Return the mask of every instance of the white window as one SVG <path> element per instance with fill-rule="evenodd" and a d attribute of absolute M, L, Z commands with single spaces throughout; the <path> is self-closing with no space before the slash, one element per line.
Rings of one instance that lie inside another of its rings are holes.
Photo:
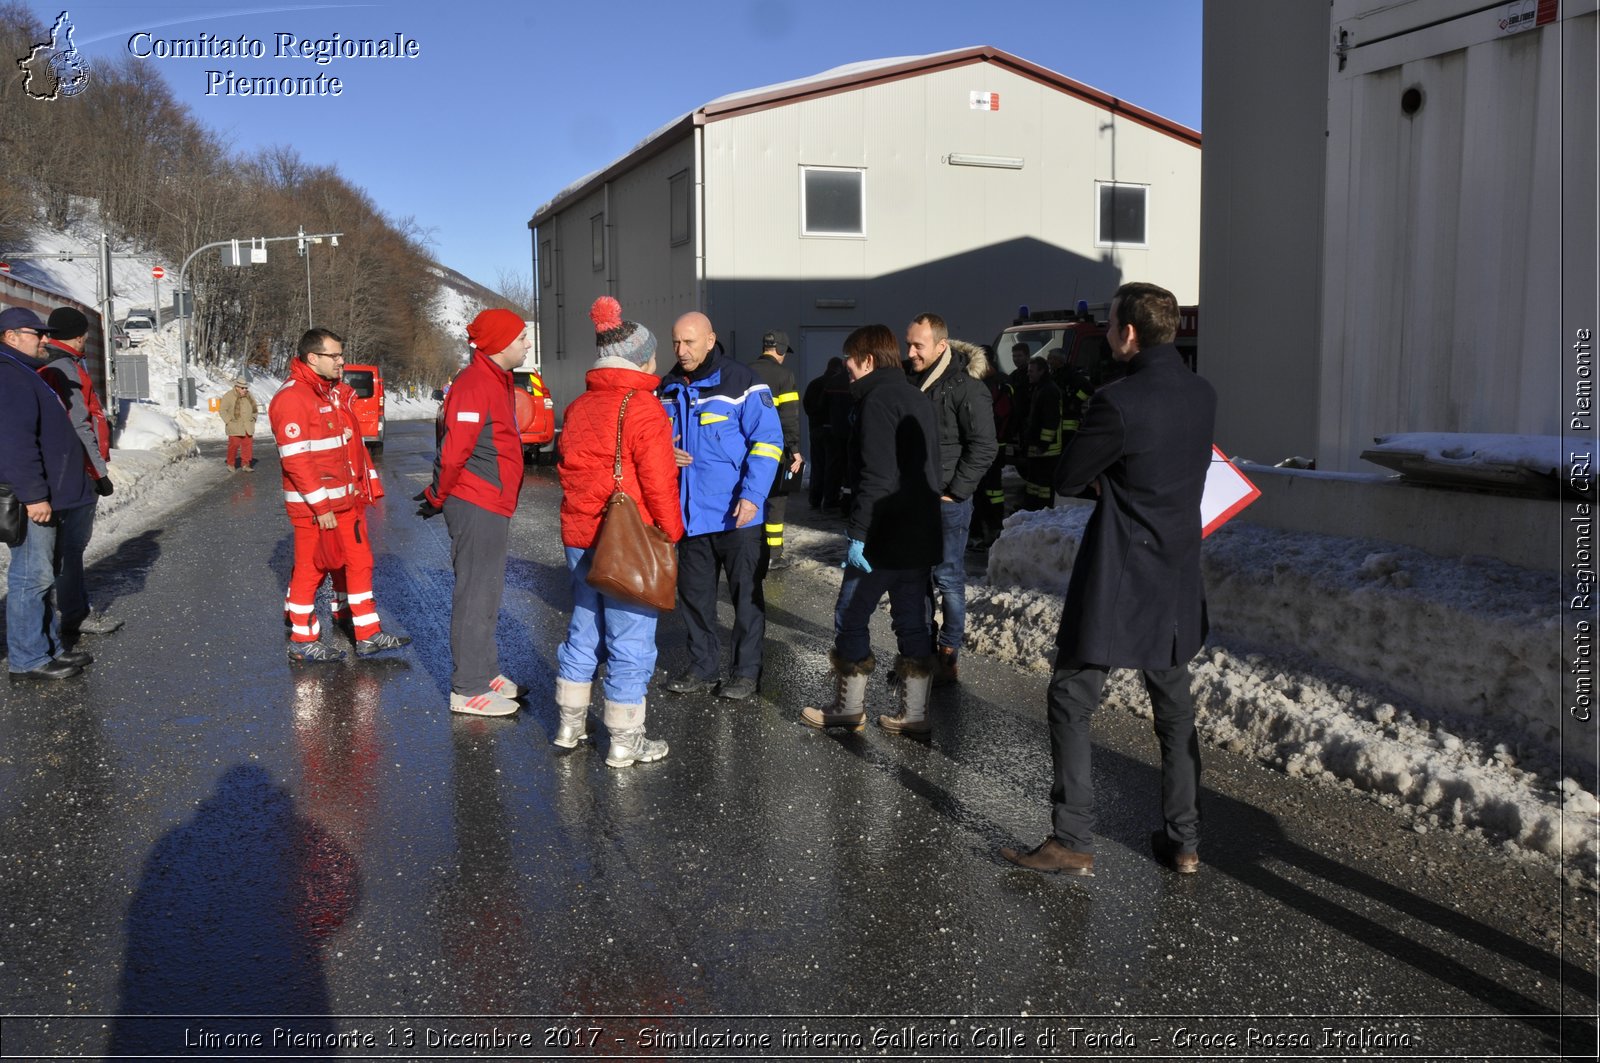
<path fill-rule="evenodd" d="M 864 236 L 865 197 L 864 192 L 864 169 L 802 167 L 802 236 Z"/>
<path fill-rule="evenodd" d="M 691 215 L 689 178 L 687 170 L 676 173 L 669 178 L 670 244 L 674 246 L 687 243 L 691 235 Z"/>
<path fill-rule="evenodd" d="M 1096 246 L 1148 248 L 1147 217 L 1148 185 L 1107 182 L 1096 182 Z"/>
<path fill-rule="evenodd" d="M 592 267 L 595 272 L 605 269 L 605 236 L 604 213 L 591 216 Z"/>

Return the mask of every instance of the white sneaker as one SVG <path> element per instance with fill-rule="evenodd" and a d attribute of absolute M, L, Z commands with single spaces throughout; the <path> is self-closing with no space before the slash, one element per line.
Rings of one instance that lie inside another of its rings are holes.
<path fill-rule="evenodd" d="M 492 691 L 487 691 L 480 694 L 468 696 L 452 692 L 450 699 L 450 711 L 470 716 L 491 717 L 508 716 L 518 711 L 519 706 L 514 702 Z"/>
<path fill-rule="evenodd" d="M 504 675 L 497 675 L 489 684 L 489 690 L 507 699 L 517 699 L 523 694 L 523 690 L 515 683 Z"/>

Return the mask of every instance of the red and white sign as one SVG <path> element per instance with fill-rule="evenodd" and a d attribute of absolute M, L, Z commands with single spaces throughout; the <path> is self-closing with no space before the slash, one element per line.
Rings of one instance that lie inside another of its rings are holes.
<path fill-rule="evenodd" d="M 1000 107 L 1000 94 L 996 92 L 986 92 L 972 91 L 970 95 L 970 107 L 975 110 L 998 111 Z"/>
<path fill-rule="evenodd" d="M 153 279 L 159 280 L 164 278 L 166 274 L 164 267 L 158 265 L 152 268 L 151 273 Z"/>
<path fill-rule="evenodd" d="M 8 273 L 12 270 L 9 262 L 0 262 L 0 273 Z"/>
<path fill-rule="evenodd" d="M 1201 507 L 1203 537 L 1208 536 L 1257 499 L 1261 491 L 1239 471 L 1219 448 L 1213 446 L 1213 458 L 1208 471 Z"/>

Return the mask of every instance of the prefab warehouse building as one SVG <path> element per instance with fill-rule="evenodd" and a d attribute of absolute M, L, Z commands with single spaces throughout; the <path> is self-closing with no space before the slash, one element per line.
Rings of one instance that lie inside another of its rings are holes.
<path fill-rule="evenodd" d="M 1335 0 L 1331 5 L 1260 0 L 1207 0 L 1204 18 L 1204 124 L 1207 136 L 1201 288 L 1204 371 L 1220 393 L 1218 436 L 1230 452 L 1271 464 L 1293 455 L 1314 458 L 1320 470 L 1379 472 L 1359 457 L 1378 435 L 1408 432 L 1560 435 L 1569 424 L 1580 332 L 1596 327 L 1596 0 Z"/>
<path fill-rule="evenodd" d="M 976 47 L 931 55 L 869 62 L 719 98 L 666 125 L 607 168 L 575 182 L 537 210 L 531 219 L 542 370 L 562 404 L 580 391 L 595 350 L 588 309 L 596 297 L 609 293 L 659 337 L 663 371 L 670 365 L 670 328 L 677 315 L 695 308 L 708 313 L 725 348 L 740 361 L 754 360 L 764 330 L 784 329 L 799 356 L 790 362 L 802 384 L 819 373 L 852 328 L 882 322 L 900 334 L 913 315 L 927 310 L 945 316 L 955 337 L 989 343 L 1023 303 L 1038 309 L 1104 302 L 1123 279 L 1155 280 L 1191 304 L 1199 292 L 1200 133 L 1005 52 Z"/>

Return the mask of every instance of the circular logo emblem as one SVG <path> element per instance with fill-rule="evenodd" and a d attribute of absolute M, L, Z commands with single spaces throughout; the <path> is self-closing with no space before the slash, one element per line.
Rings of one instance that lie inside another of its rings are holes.
<path fill-rule="evenodd" d="M 291 439 L 299 438 L 301 431 L 301 427 L 296 423 L 290 423 L 285 426 L 284 431 L 285 436 Z"/>

